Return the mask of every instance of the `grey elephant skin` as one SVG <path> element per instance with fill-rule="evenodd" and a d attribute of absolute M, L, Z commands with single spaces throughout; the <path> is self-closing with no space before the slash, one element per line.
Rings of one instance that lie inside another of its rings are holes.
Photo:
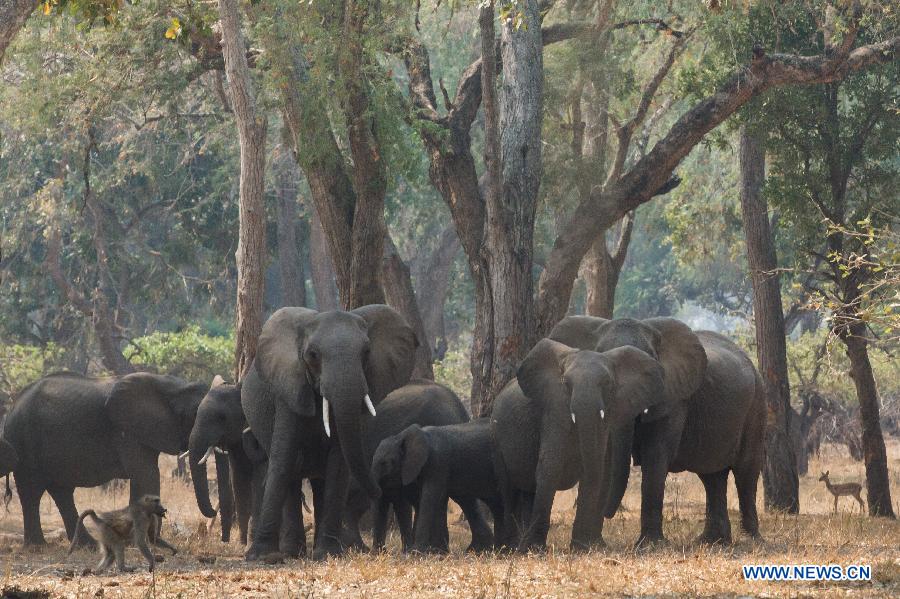
<path fill-rule="evenodd" d="M 415 380 L 392 392 L 379 404 L 376 417 L 367 423 L 365 435 L 365 452 L 370 465 L 381 441 L 401 432 L 412 424 L 423 426 L 440 426 L 467 422 L 469 417 L 462 403 L 455 393 L 442 385 L 426 380 Z M 412 509 L 418 501 L 418 489 L 412 484 L 403 485 L 398 471 L 395 476 L 385 477 L 373 475 L 381 490 L 381 497 L 373 504 L 365 492 L 358 484 L 352 483 L 345 518 L 349 543 L 358 548 L 364 547 L 359 531 L 359 518 L 372 506 L 374 510 L 373 550 L 378 551 L 384 548 L 389 511 L 392 506 L 400 530 L 403 550 L 411 550 L 413 541 L 412 520 Z M 476 507 L 472 518 L 482 518 Z M 472 511 L 468 504 L 466 509 Z"/>
<path fill-rule="evenodd" d="M 597 484 L 579 486 L 579 506 L 585 493 L 592 499 L 584 505 L 600 506 L 605 517 L 613 517 L 625 492 L 632 458 L 642 471 L 641 500 L 641 528 L 638 544 L 663 540 L 662 509 L 667 472 L 688 471 L 699 474 L 707 494 L 707 516 L 701 540 L 709 542 L 731 542 L 726 500 L 728 474 L 733 471 L 739 498 L 743 529 L 753 537 L 759 534 L 755 500 L 757 485 L 764 457 L 765 405 L 762 380 L 746 354 L 724 336 L 708 331 L 694 332 L 682 322 L 669 318 L 609 320 L 578 316 L 565 318 L 552 331 L 549 338 L 574 349 L 605 353 L 630 346 L 655 360 L 663 371 L 662 390 L 645 412 L 607 428 L 607 442 L 593 469 L 583 468 Z M 529 384 L 495 404 L 494 418 L 497 422 L 498 455 L 514 473 L 533 466 L 536 473 L 539 461 L 558 460 L 564 464 L 566 456 L 558 453 L 541 453 L 547 441 L 558 444 L 574 424 L 540 427 L 540 411 L 535 408 L 540 390 Z M 573 547 L 580 548 L 602 544 L 602 519 L 593 515 L 573 528 Z M 519 427 L 531 427 L 526 459 L 512 457 L 510 450 L 516 447 L 510 432 L 511 416 L 520 418 Z M 541 474 L 530 480 L 512 479 L 513 487 L 528 493 L 543 487 Z M 577 396 L 579 387 L 576 380 L 556 387 L 558 397 Z M 523 547 L 542 545 L 541 534 L 523 540 Z M 520 384 L 529 373 L 525 362 L 518 371 Z M 548 372 L 546 363 L 536 361 L 530 367 Z M 532 522 L 540 520 L 536 498 Z"/>
<path fill-rule="evenodd" d="M 499 534 L 503 546 L 526 551 L 545 547 L 555 492 L 580 484 L 571 544 L 574 549 L 602 544 L 602 526 L 611 455 L 608 450 L 611 438 L 639 416 L 645 419 L 659 418 L 664 414 L 663 387 L 663 369 L 652 357 L 633 347 L 627 346 L 603 352 L 576 349 L 545 338 L 537 343 L 520 365 L 516 378 L 508 384 L 496 399 L 491 418 L 494 437 L 495 459 L 505 511 L 505 521 Z"/>
<path fill-rule="evenodd" d="M 243 409 L 252 431 L 269 458 L 259 520 L 246 558 L 255 559 L 278 550 L 279 514 L 292 485 L 298 486 L 297 467 L 313 482 L 313 501 L 317 520 L 313 557 L 342 554 L 341 521 L 352 475 L 373 500 L 381 494 L 371 477 L 364 449 L 364 421 L 372 418 L 371 411 L 392 391 L 408 383 L 412 372 L 414 352 L 418 344 L 414 332 L 398 312 L 385 305 L 369 305 L 350 311 L 318 312 L 304 308 L 283 308 L 275 312 L 263 326 L 255 359 L 242 383 L 241 397 Z"/>
<path fill-rule="evenodd" d="M 495 536 L 487 525 L 476 502 L 480 499 L 490 506 L 496 527 L 503 521 L 502 504 L 492 459 L 492 434 L 490 422 L 483 418 L 459 424 L 440 426 L 427 426 L 411 425 L 398 434 L 388 438 L 380 443 L 374 455 L 372 470 L 377 481 L 399 481 L 406 487 L 415 486 L 418 496 L 413 549 L 420 552 L 446 552 L 448 548 L 447 527 L 447 502 L 450 497 L 462 507 L 472 532 L 472 539 L 469 549 L 474 551 L 489 550 L 495 546 Z"/>
<path fill-rule="evenodd" d="M 24 538 L 26 545 L 44 544 L 39 512 L 40 500 L 45 491 L 50 493 L 62 516 L 68 536 L 72 538 L 78 517 L 73 497 L 74 488 L 96 486 L 116 478 L 130 478 L 130 496 L 133 501 L 145 494 L 159 495 L 160 485 L 158 458 L 160 453 L 177 454 L 187 449 L 189 435 L 199 403 L 207 391 L 207 384 L 189 383 L 173 377 L 144 373 L 136 373 L 117 378 L 94 379 L 71 373 L 57 373 L 45 377 L 26 387 L 16 398 L 5 423 L 3 438 L 12 445 L 19 457 L 13 471 L 24 518 Z M 87 534 L 82 539 L 92 542 Z"/>
<path fill-rule="evenodd" d="M 12 445 L 4 439 L 0 438 L 0 477 L 5 476 L 12 472 L 18 461 L 18 457 L 17 453 Z"/>
<path fill-rule="evenodd" d="M 198 507 L 203 515 L 208 518 L 215 517 L 216 511 L 211 504 L 207 475 L 208 453 L 211 449 L 215 458 L 219 500 L 218 510 L 222 528 L 222 542 L 229 542 L 234 519 L 236 514 L 241 544 L 247 544 L 252 502 L 253 463 L 244 450 L 243 431 L 247 426 L 241 405 L 241 386 L 227 383 L 217 376 L 212 385 L 198 406 L 193 426 L 189 436 L 189 466 Z"/>

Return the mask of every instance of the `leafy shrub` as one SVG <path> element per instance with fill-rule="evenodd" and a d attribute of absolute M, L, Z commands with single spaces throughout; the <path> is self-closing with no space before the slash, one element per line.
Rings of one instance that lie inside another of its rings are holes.
<path fill-rule="evenodd" d="M 461 335 L 452 341 L 443 359 L 439 361 L 435 361 L 433 367 L 436 382 L 443 384 L 453 390 L 468 408 L 469 404 L 469 396 L 471 389 L 470 355 L 471 337 L 467 335 Z"/>
<path fill-rule="evenodd" d="M 157 372 L 169 374 L 193 381 L 210 381 L 217 373 L 230 380 L 233 367 L 234 351 L 234 342 L 233 333 L 226 336 L 216 336 L 205 333 L 198 326 L 194 325 L 177 332 L 155 332 L 149 335 L 134 339 L 124 353 L 132 364 L 146 366 Z"/>
<path fill-rule="evenodd" d="M 63 369 L 65 350 L 57 344 L 51 342 L 44 346 L 20 345 L 6 345 L 0 344 L 0 395 L 7 396 L 13 395 L 25 386 L 51 371 Z"/>

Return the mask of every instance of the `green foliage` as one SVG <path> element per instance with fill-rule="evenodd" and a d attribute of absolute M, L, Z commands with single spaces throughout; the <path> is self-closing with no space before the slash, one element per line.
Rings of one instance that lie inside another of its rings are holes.
<path fill-rule="evenodd" d="M 205 333 L 198 326 L 192 325 L 179 332 L 156 332 L 133 340 L 124 353 L 132 364 L 145 366 L 153 370 L 194 381 L 211 381 L 216 374 L 230 380 L 234 358 L 234 342 L 233 333 L 227 336 L 213 336 Z"/>
<path fill-rule="evenodd" d="M 471 386 L 471 376 L 469 354 L 472 338 L 468 335 L 461 335 L 451 343 L 443 359 L 434 362 L 433 367 L 436 381 L 450 388 L 468 405 Z"/>
<path fill-rule="evenodd" d="M 44 346 L 22 345 L 13 344 L 9 345 L 0 344 L 0 395 L 12 396 L 30 383 L 50 372 L 63 369 L 65 349 L 52 342 Z"/>

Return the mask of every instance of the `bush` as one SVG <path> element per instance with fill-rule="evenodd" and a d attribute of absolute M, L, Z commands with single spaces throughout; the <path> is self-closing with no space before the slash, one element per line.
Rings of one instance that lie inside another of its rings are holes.
<path fill-rule="evenodd" d="M 471 337 L 463 334 L 452 341 L 442 361 L 435 361 L 433 365 L 435 381 L 448 387 L 454 391 L 468 408 L 470 404 L 471 378 L 469 354 L 471 345 Z"/>
<path fill-rule="evenodd" d="M 227 379 L 231 379 L 234 356 L 234 342 L 233 333 L 226 336 L 214 336 L 205 333 L 195 324 L 179 332 L 156 332 L 146 336 L 134 339 L 124 352 L 125 357 L 133 364 L 148 367 L 152 370 L 180 377 L 187 380 L 209 382 L 217 373 Z"/>
<path fill-rule="evenodd" d="M 18 345 L 6 345 L 0 344 L 0 393 L 4 396 L 12 396 L 25 386 L 51 371 L 63 369 L 65 352 L 63 348 L 51 342 L 44 346 Z"/>

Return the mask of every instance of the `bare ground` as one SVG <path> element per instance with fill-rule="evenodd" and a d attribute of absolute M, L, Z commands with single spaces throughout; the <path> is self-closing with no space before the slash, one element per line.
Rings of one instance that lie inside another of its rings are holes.
<path fill-rule="evenodd" d="M 207 522 L 198 513 L 189 484 L 164 478 L 162 498 L 171 512 L 162 533 L 181 551 L 173 558 L 166 554 L 155 576 L 143 571 L 135 574 L 98 576 L 81 574 L 97 562 L 98 555 L 81 550 L 68 557 L 61 520 L 49 497 L 45 497 L 42 511 L 43 527 L 51 545 L 41 553 L 23 552 L 21 544 L 21 511 L 15 498 L 6 512 L 0 508 L 0 560 L 3 566 L 1 586 L 8 594 L 17 591 L 45 591 L 52 597 L 320 597 L 324 596 L 465 597 L 540 597 L 606 595 L 704 595 L 794 597 L 801 596 L 900 596 L 900 522 L 863 517 L 852 498 L 841 498 L 837 515 L 832 514 L 832 497 L 817 480 L 820 470 L 830 469 L 833 482 L 863 481 L 864 465 L 849 460 L 843 447 L 828 447 L 810 465 L 810 474 L 801 480 L 802 516 L 762 514 L 763 542 L 754 542 L 738 534 L 739 514 L 733 484 L 728 492 L 736 543 L 725 547 L 699 546 L 692 541 L 702 529 L 704 502 L 702 486 L 695 475 L 683 473 L 668 477 L 665 513 L 668 546 L 638 553 L 630 549 L 638 530 L 639 502 L 639 473 L 634 471 L 622 511 L 604 527 L 607 550 L 574 556 L 567 551 L 575 492 L 558 493 L 550 536 L 551 548 L 546 555 L 507 557 L 463 554 L 469 531 L 450 513 L 452 554 L 446 557 L 410 557 L 399 555 L 397 535 L 392 535 L 388 555 L 356 555 L 321 563 L 301 559 L 278 565 L 248 564 L 241 559 L 243 548 L 236 542 L 220 543 L 218 527 L 207 533 Z M 871 564 L 873 583 L 804 582 L 753 582 L 742 579 L 742 564 Z M 121 507 L 127 500 L 126 490 L 106 493 L 98 489 L 79 489 L 75 498 L 80 509 Z M 900 441 L 891 440 L 889 447 L 893 499 L 900 500 Z M 129 564 L 140 564 L 139 555 L 133 548 L 128 554 Z M 164 456 L 161 471 L 168 472 L 174 459 Z M 762 511 L 761 484 L 758 502 Z"/>

